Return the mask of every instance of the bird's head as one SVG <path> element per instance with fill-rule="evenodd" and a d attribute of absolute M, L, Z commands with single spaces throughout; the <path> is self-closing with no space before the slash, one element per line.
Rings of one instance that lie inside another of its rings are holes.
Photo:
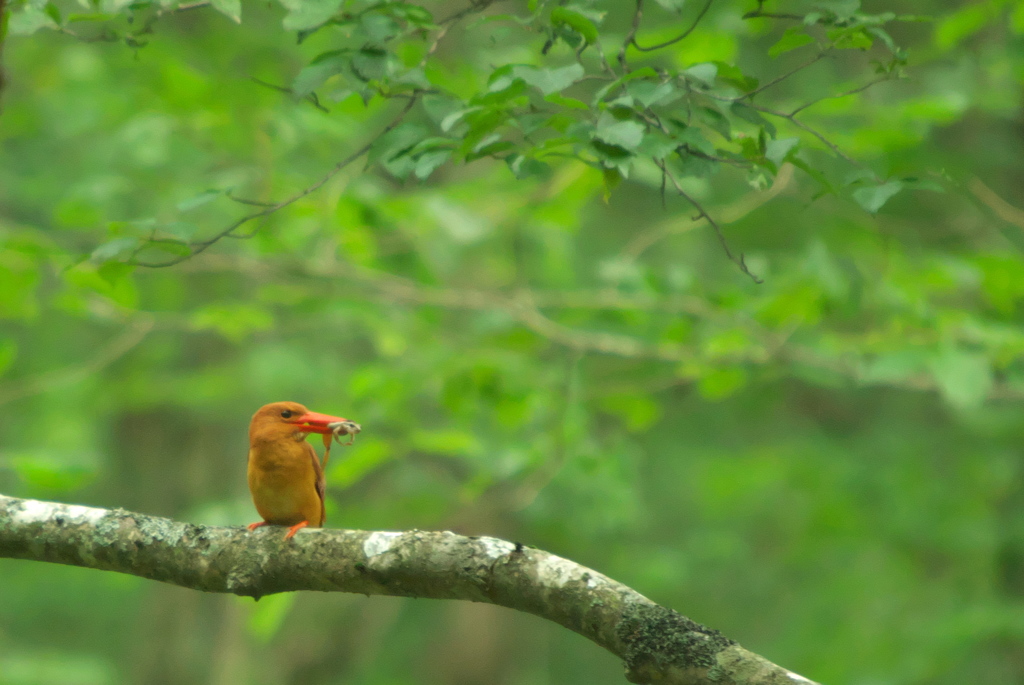
<path fill-rule="evenodd" d="M 310 433 L 329 435 L 347 434 L 358 432 L 358 425 L 345 418 L 312 412 L 301 404 L 294 402 L 275 402 L 261 407 L 254 415 L 249 428 L 250 441 L 289 439 L 302 440 Z"/>

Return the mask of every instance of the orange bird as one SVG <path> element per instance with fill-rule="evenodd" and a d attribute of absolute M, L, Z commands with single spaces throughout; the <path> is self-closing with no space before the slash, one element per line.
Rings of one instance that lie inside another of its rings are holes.
<path fill-rule="evenodd" d="M 328 450 L 332 437 L 344 434 L 353 435 L 361 430 L 358 425 L 344 418 L 311 412 L 303 405 L 293 402 L 277 402 L 263 406 L 254 414 L 249 428 L 250 448 L 248 454 L 248 484 L 256 509 L 265 520 L 248 525 L 249 531 L 265 525 L 280 525 L 290 527 L 284 539 L 290 539 L 302 527 L 321 527 L 325 521 L 324 497 L 325 483 L 323 467 L 314 449 L 305 439 L 309 433 L 322 434 Z"/>

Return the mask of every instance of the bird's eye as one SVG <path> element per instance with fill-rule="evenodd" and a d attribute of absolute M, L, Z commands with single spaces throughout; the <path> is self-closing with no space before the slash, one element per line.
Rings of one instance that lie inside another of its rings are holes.
<path fill-rule="evenodd" d="M 293 416 L 293 412 L 289 410 L 283 410 L 280 415 L 283 418 L 287 419 L 292 417 Z"/>

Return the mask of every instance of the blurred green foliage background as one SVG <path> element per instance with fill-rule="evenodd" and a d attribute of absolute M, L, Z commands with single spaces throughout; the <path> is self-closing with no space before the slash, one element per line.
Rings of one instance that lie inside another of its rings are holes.
<path fill-rule="evenodd" d="M 1024 263 L 1023 2 L 865 1 L 864 12 L 924 15 L 887 28 L 906 53 L 906 76 L 812 106 L 799 115 L 863 168 L 837 157 L 821 140 L 782 117 L 775 137 L 748 116 L 753 132 L 715 139 L 710 151 L 736 162 L 678 169 L 682 187 L 714 217 L 761 285 L 728 260 L 712 229 L 639 152 L 635 131 L 569 87 L 599 123 L 590 152 L 472 161 L 466 152 L 404 158 L 382 144 L 311 193 L 173 266 L 149 269 L 129 263 L 150 236 L 165 236 L 163 260 L 177 258 L 251 209 L 225 194 L 272 203 L 306 188 L 379 133 L 401 108 L 400 98 L 336 72 L 309 72 L 315 57 L 368 28 L 339 24 L 295 42 L 306 13 L 341 2 L 215 3 L 187 11 L 109 0 L 55 5 L 31 1 L 11 7 L 0 136 L 0 493 L 129 509 L 201 523 L 239 526 L 256 519 L 245 486 L 246 425 L 260 404 L 287 399 L 359 421 L 365 430 L 352 448 L 336 449 L 328 473 L 328 526 L 374 529 L 447 529 L 523 541 L 593 567 L 804 675 L 834 685 L 1024 682 Z M 487 606 L 308 593 L 251 600 L 202 594 L 111 574 L 0 559 L 0 683 L 7 685 L 223 684 L 620 683 L 620 665 L 582 638 L 535 618 Z M 412 31 L 392 46 L 396 60 L 427 65 L 421 77 L 469 101 L 504 64 L 571 67 L 576 44 L 604 44 L 611 67 L 635 17 L 633 2 L 575 3 L 601 34 L 568 14 L 559 25 L 540 2 L 501 2 L 453 28 L 429 54 L 434 28 Z M 633 64 L 683 69 L 712 63 L 769 82 L 815 56 L 792 20 L 741 17 L 761 4 L 719 2 L 686 39 L 653 53 L 628 52 Z M 831 52 L 757 96 L 756 102 L 785 111 L 867 84 L 892 55 L 880 42 Z M 690 25 L 704 3 L 649 1 L 637 38 L 643 46 L 670 38 Z M 762 4 L 764 13 L 856 12 L 857 2 L 780 2 Z M 419 101 L 407 116 L 427 131 L 444 129 Z M 424 5 L 438 18 L 464 6 L 440 1 Z M 493 17 L 536 10 L 541 24 Z M 266 85 L 317 93 L 318 105 Z"/>

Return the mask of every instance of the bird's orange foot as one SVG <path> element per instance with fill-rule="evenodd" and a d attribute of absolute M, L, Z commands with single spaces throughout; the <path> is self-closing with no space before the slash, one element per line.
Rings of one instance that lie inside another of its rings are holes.
<path fill-rule="evenodd" d="M 260 522 L 255 522 L 248 525 L 247 528 L 250 532 L 257 528 L 269 525 L 269 523 L 265 521 L 258 521 Z"/>
<path fill-rule="evenodd" d="M 285 537 L 285 540 L 291 539 L 297 532 L 299 530 L 309 525 L 309 521 L 303 521 L 290 527 L 288 532 Z"/>

